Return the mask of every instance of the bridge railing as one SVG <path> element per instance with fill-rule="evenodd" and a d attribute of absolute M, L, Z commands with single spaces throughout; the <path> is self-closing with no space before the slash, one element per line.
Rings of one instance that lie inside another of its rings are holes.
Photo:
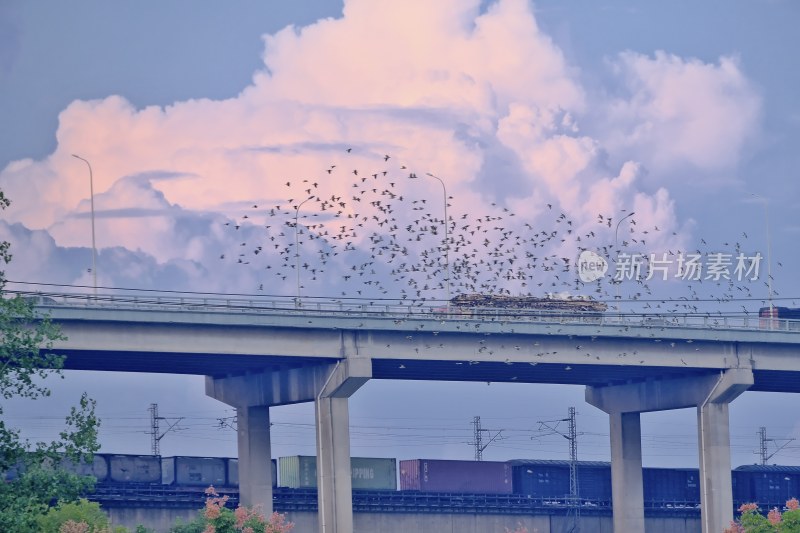
<path fill-rule="evenodd" d="M 409 318 L 509 323 L 590 324 L 603 326 L 661 328 L 738 329 L 800 333 L 800 320 L 793 320 L 752 316 L 717 315 L 698 313 L 668 313 L 656 314 L 601 312 L 557 312 L 531 309 L 469 308 L 451 306 L 431 305 L 423 301 L 408 303 L 377 302 L 365 300 L 335 299 L 261 298 L 228 298 L 173 295 L 45 293 L 38 292 L 6 291 L 11 294 L 17 294 L 42 307 L 75 307 L 120 309 L 269 314 L 295 314 L 325 316 Z"/>

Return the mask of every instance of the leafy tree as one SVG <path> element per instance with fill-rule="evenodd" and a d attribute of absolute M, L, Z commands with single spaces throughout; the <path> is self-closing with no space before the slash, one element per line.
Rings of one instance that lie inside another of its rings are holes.
<path fill-rule="evenodd" d="M 14 478 L 0 484 L 0 531 L 12 531 L 22 533 L 38 531 L 35 518 L 47 512 L 48 506 L 57 501 L 74 501 L 91 487 L 93 478 L 71 474 L 62 467 L 66 464 L 78 464 L 91 461 L 92 454 L 99 449 L 97 437 L 99 421 L 95 415 L 95 402 L 84 394 L 78 407 L 73 407 L 58 440 L 48 443 L 41 442 L 33 444 L 22 440 L 18 430 L 10 427 L 0 418 L 0 476 Z M 64 358 L 51 353 L 53 342 L 63 338 L 58 328 L 48 320 L 37 316 L 32 300 L 18 295 L 11 295 L 5 290 L 6 282 L 4 271 L 0 269 L 0 398 L 7 400 L 13 398 L 35 399 L 49 395 L 50 391 L 43 379 L 53 374 L 60 375 Z M 4 240 L 0 244 L 0 268 L 11 261 L 10 244 Z M 11 204 L 0 190 L 0 212 Z M 0 404 L 0 417 L 4 412 Z"/>

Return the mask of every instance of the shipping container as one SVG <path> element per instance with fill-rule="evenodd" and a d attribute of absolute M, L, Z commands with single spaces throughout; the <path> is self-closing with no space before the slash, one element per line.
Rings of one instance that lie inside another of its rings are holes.
<path fill-rule="evenodd" d="M 161 469 L 161 460 L 160 456 L 144 455 L 107 455 L 108 473 L 108 480 L 115 482 L 152 483 L 160 483 L 162 478 Z"/>
<path fill-rule="evenodd" d="M 512 468 L 513 488 L 515 494 L 522 494 L 546 501 L 553 501 L 564 502 L 570 495 L 570 461 L 556 460 L 531 460 L 519 459 L 508 461 Z M 584 461 L 579 461 L 577 465 L 578 497 L 586 501 L 596 503 L 607 502 L 611 501 L 611 489 L 610 464 L 606 462 Z"/>
<path fill-rule="evenodd" d="M 95 454 L 91 462 L 82 462 L 77 464 L 66 458 L 61 461 L 61 467 L 71 473 L 83 476 L 91 476 L 95 477 L 97 481 L 104 481 L 108 479 L 109 470 L 106 456 Z"/>
<path fill-rule="evenodd" d="M 226 460 L 226 473 L 227 485 L 232 486 L 237 486 L 237 488 L 239 484 L 238 469 L 238 458 L 230 458 Z M 273 482 L 273 487 L 275 486 Z"/>
<path fill-rule="evenodd" d="M 396 460 L 392 458 L 374 458 L 352 457 L 351 462 L 351 470 L 352 488 L 356 490 L 397 490 L 397 471 Z M 316 456 L 291 456 L 279 458 L 279 478 L 280 486 L 294 488 L 312 488 L 317 486 Z"/>
<path fill-rule="evenodd" d="M 751 473 L 746 471 L 742 471 L 738 468 L 732 471 L 732 489 L 734 505 L 738 507 L 740 505 L 744 503 L 751 503 L 755 501 L 752 494 L 752 488 L 749 481 L 750 481 Z"/>
<path fill-rule="evenodd" d="M 512 492 L 512 469 L 509 463 L 485 461 L 436 460 L 426 459 L 400 460 L 400 490 L 410 490 L 440 492 L 479 493 L 500 493 L 504 494 Z"/>
<path fill-rule="evenodd" d="M 227 461 L 227 484 L 230 486 L 239 486 L 238 459 L 236 458 L 229 458 Z M 272 487 L 277 487 L 277 462 L 275 459 L 271 459 L 271 471 Z"/>
<path fill-rule="evenodd" d="M 71 460 L 64 458 L 59 462 L 59 467 L 71 473 L 83 476 L 91 476 L 95 477 L 97 481 L 106 481 L 108 477 L 108 469 L 106 457 L 100 454 L 94 454 L 91 462 L 84 462 L 77 465 Z M 27 468 L 25 462 L 20 460 L 3 474 L 2 478 L 9 481 L 17 479 Z M 47 459 L 43 465 L 53 464 L 51 460 Z"/>
<path fill-rule="evenodd" d="M 166 457 L 161 460 L 162 474 L 161 482 L 167 485 L 214 486 L 227 486 L 227 467 L 225 458 L 195 457 L 182 457 Z"/>
<path fill-rule="evenodd" d="M 733 479 L 735 484 L 734 497 L 736 501 L 757 503 L 761 505 L 781 505 L 793 497 L 797 497 L 800 489 L 800 467 L 794 466 L 764 465 L 745 465 L 737 468 L 733 473 Z"/>
<path fill-rule="evenodd" d="M 699 470 L 697 469 L 643 468 L 643 486 L 644 502 L 653 505 L 661 504 L 663 506 L 686 505 L 693 504 L 700 501 Z"/>

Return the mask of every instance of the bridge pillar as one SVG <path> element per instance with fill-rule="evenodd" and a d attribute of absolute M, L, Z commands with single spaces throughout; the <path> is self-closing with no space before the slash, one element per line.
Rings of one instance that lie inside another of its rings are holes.
<path fill-rule="evenodd" d="M 644 519 L 642 460 L 640 413 L 636 412 L 609 412 L 610 429 L 613 518 L 614 531 L 618 532 L 645 533 Z"/>
<path fill-rule="evenodd" d="M 237 407 L 238 472 L 239 478 L 240 501 L 243 505 L 252 506 L 260 506 L 266 516 L 271 515 L 273 510 L 272 472 L 269 406 Z"/>
<path fill-rule="evenodd" d="M 728 527 L 733 519 L 733 510 L 728 403 L 709 403 L 704 406 L 698 406 L 698 428 L 701 504 L 702 502 L 701 520 L 703 533 L 716 533 Z"/>
<path fill-rule="evenodd" d="M 372 376 L 371 360 L 360 358 L 348 358 L 335 365 L 320 388 L 315 400 L 317 448 L 318 513 L 319 529 L 321 533 L 353 533 L 352 487 L 350 455 L 349 414 L 348 398 Z"/>
<path fill-rule="evenodd" d="M 728 404 L 753 384 L 752 370 L 748 368 L 733 368 L 714 374 L 602 387 L 586 387 L 586 401 L 610 414 L 614 529 L 615 533 L 644 532 L 644 524 L 641 458 L 640 413 L 694 407 L 698 409 L 702 533 L 718 533 L 730 524 L 733 517 Z"/>

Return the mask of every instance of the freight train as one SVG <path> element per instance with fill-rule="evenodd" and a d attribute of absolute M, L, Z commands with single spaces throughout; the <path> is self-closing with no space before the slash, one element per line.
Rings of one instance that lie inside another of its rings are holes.
<path fill-rule="evenodd" d="M 564 506 L 570 503 L 570 465 L 568 461 L 519 459 L 505 462 L 427 459 L 397 460 L 393 458 L 355 458 L 351 459 L 352 485 L 355 492 L 381 493 L 396 500 L 397 496 L 428 494 L 513 496 L 518 505 L 520 498 L 534 505 Z M 143 455 L 96 454 L 92 463 L 79 465 L 65 464 L 68 469 L 80 474 L 94 476 L 105 492 L 115 488 L 154 486 L 200 491 L 210 485 L 231 492 L 238 491 L 238 460 L 233 458 L 187 457 L 166 457 Z M 783 506 L 788 499 L 800 495 L 800 466 L 745 465 L 731 472 L 734 504 L 754 502 L 765 508 Z M 645 506 L 651 509 L 697 509 L 700 504 L 699 471 L 691 468 L 643 468 L 643 491 Z M 611 470 L 608 462 L 580 461 L 577 466 L 578 496 L 584 506 L 607 508 L 611 506 Z M 312 490 L 316 488 L 316 456 L 290 456 L 272 460 L 272 485 L 280 490 Z M 15 472 L 6 472 L 6 478 L 13 477 Z"/>

